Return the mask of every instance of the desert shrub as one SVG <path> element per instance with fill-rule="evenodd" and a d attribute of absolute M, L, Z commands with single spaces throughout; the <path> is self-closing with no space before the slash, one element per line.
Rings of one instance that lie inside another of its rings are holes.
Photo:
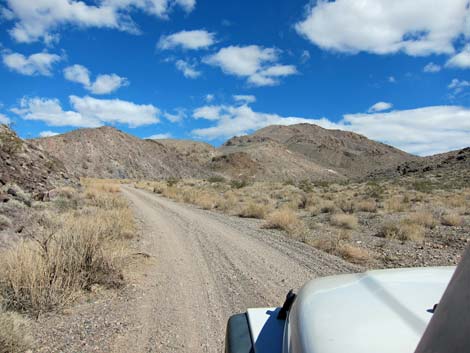
<path fill-rule="evenodd" d="M 14 154 L 19 153 L 22 149 L 23 143 L 21 139 L 11 130 L 6 129 L 3 127 L 1 127 L 0 134 L 0 149 L 5 152 L 10 154 Z"/>
<path fill-rule="evenodd" d="M 12 222 L 11 221 L 7 216 L 0 214 L 0 231 L 5 229 L 11 226 Z"/>
<path fill-rule="evenodd" d="M 2 187 L 4 191 L 14 197 L 14 198 L 27 206 L 31 206 L 31 195 L 23 190 L 22 188 L 15 184 L 10 183 Z"/>
<path fill-rule="evenodd" d="M 250 202 L 242 208 L 238 215 L 241 217 L 252 218 L 263 219 L 265 218 L 268 211 L 268 206 L 261 203 L 256 203 L 252 201 L 253 202 Z"/>
<path fill-rule="evenodd" d="M 180 179 L 175 177 L 171 177 L 167 179 L 167 185 L 168 187 L 172 187 L 176 185 L 180 180 Z"/>
<path fill-rule="evenodd" d="M 216 195 L 210 193 L 204 192 L 199 192 L 195 200 L 195 204 L 206 210 L 210 210 L 215 208 L 217 204 L 219 197 Z"/>
<path fill-rule="evenodd" d="M 207 181 L 210 183 L 223 183 L 227 180 L 222 176 L 212 176 L 207 179 Z"/>
<path fill-rule="evenodd" d="M 16 313 L 10 312 L 6 312 L 0 309 L 0 353 L 23 353 L 29 350 L 32 346 L 32 341 L 29 324 L 27 320 Z"/>
<path fill-rule="evenodd" d="M 354 206 L 354 202 L 351 200 L 343 198 L 339 198 L 341 199 L 337 200 L 336 205 L 339 209 L 346 213 L 353 213 L 355 208 Z"/>
<path fill-rule="evenodd" d="M 425 229 L 422 225 L 410 222 L 405 220 L 406 221 L 394 222 L 388 222 L 382 225 L 382 227 L 378 235 L 386 238 L 393 239 L 397 239 L 401 241 L 405 241 L 409 240 L 419 242 L 424 240 L 425 233 Z"/>
<path fill-rule="evenodd" d="M 382 199 L 384 194 L 386 190 L 385 186 L 376 182 L 367 182 L 367 187 L 365 191 L 365 195 L 371 198 L 378 200 Z"/>
<path fill-rule="evenodd" d="M 313 187 L 312 183 L 308 180 L 303 180 L 299 182 L 298 187 L 298 188 L 307 193 L 309 193 L 313 191 Z"/>
<path fill-rule="evenodd" d="M 23 203 L 15 199 L 11 199 L 7 201 L 9 202 L 4 202 L 0 203 L 0 213 L 2 214 L 6 214 L 10 215 L 15 213 L 19 210 L 28 208 L 27 207 L 24 203 Z"/>
<path fill-rule="evenodd" d="M 358 227 L 358 219 L 354 215 L 342 214 L 338 214 L 332 214 L 330 218 L 330 223 L 335 226 L 347 229 L 354 229 Z"/>
<path fill-rule="evenodd" d="M 249 185 L 248 181 L 246 179 L 238 180 L 235 179 L 230 182 L 231 189 L 240 189 L 245 187 Z"/>
<path fill-rule="evenodd" d="M 77 198 L 69 198 L 71 199 L 64 197 L 60 196 L 55 198 L 53 202 L 55 207 L 61 212 L 65 212 L 69 210 L 75 210 L 79 208 L 80 204 L 80 200 Z"/>
<path fill-rule="evenodd" d="M 431 212 L 416 212 L 408 215 L 407 219 L 409 223 L 413 223 L 418 224 L 424 226 L 428 228 L 433 228 L 437 225 L 437 221 L 436 220 Z"/>
<path fill-rule="evenodd" d="M 6 308 L 36 314 L 62 306 L 73 300 L 81 290 L 88 290 L 95 284 L 111 287 L 117 287 L 123 284 L 121 269 L 122 254 L 121 250 L 123 241 L 133 237 L 135 233 L 135 227 L 133 215 L 126 202 L 117 195 L 111 195 L 112 191 L 96 193 L 92 199 L 88 200 L 88 205 L 77 210 L 69 210 L 64 213 L 43 213 L 36 221 L 34 233 L 11 249 L 5 250 L 0 254 L 0 293 Z"/>
<path fill-rule="evenodd" d="M 285 231 L 290 234 L 300 234 L 305 228 L 303 221 L 299 219 L 296 213 L 290 209 L 283 209 L 277 210 L 267 215 L 266 220 L 264 227 L 270 229 L 280 229 Z"/>
<path fill-rule="evenodd" d="M 432 193 L 438 186 L 433 182 L 429 180 L 416 180 L 418 181 L 414 181 L 411 186 L 412 186 L 413 189 L 419 192 L 426 193 Z"/>
<path fill-rule="evenodd" d="M 337 209 L 333 201 L 329 200 L 321 200 L 319 207 L 321 212 L 324 213 L 331 213 L 336 211 Z"/>
<path fill-rule="evenodd" d="M 362 200 L 358 202 L 356 207 L 358 211 L 367 212 L 376 212 L 377 210 L 377 204 L 375 200 L 371 199 L 365 199 L 367 200 Z"/>
<path fill-rule="evenodd" d="M 350 262 L 358 264 L 363 264 L 367 262 L 370 258 L 369 252 L 365 249 L 349 244 L 343 244 L 339 246 L 338 251 L 341 257 Z"/>
<path fill-rule="evenodd" d="M 402 212 L 406 211 L 408 207 L 405 197 L 400 195 L 395 195 L 385 201 L 385 207 L 386 211 L 391 212 Z"/>
<path fill-rule="evenodd" d="M 448 214 L 443 214 L 441 218 L 441 224 L 445 225 L 446 226 L 461 226 L 463 223 L 463 218 L 459 215 L 456 213 L 446 213 Z"/>

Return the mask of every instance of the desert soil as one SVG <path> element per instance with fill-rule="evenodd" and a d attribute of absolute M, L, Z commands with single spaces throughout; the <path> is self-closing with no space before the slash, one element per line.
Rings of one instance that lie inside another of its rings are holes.
<path fill-rule="evenodd" d="M 66 315 L 47 317 L 39 320 L 39 334 L 48 346 L 39 351 L 58 352 L 165 352 L 223 352 L 226 321 L 231 314 L 245 311 L 249 307 L 281 306 L 289 288 L 297 290 L 307 281 L 315 277 L 363 270 L 356 266 L 284 236 L 280 232 L 260 228 L 260 221 L 235 218 L 177 203 L 146 191 L 123 186 L 123 194 L 129 199 L 142 226 L 142 236 L 139 249 L 150 256 L 150 260 L 134 274 L 125 294 L 109 299 L 79 305 Z"/>

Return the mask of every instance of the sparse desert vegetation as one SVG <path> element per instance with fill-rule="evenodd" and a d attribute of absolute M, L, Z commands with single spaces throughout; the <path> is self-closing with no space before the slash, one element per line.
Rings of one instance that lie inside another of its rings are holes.
<path fill-rule="evenodd" d="M 460 253 L 469 240 L 470 218 L 470 188 L 458 184 L 454 190 L 449 184 L 427 179 L 418 180 L 411 177 L 376 181 L 343 183 L 309 182 L 259 182 L 244 180 L 211 179 L 207 180 L 181 180 L 169 183 L 165 181 L 135 181 L 136 186 L 178 201 L 236 216 L 262 220 L 260 227 L 279 229 L 299 240 L 306 242 L 323 251 L 334 254 L 354 263 L 360 263 L 372 268 L 406 266 L 443 265 L 456 263 Z"/>
<path fill-rule="evenodd" d="M 28 318 L 34 318 L 43 313 L 63 308 L 79 298 L 84 293 L 97 286 L 105 288 L 119 288 L 124 284 L 123 271 L 129 252 L 129 240 L 135 237 L 136 231 L 133 215 L 126 201 L 119 194 L 119 185 L 115 182 L 92 180 L 84 180 L 82 189 L 67 187 L 57 188 L 48 193 L 48 202 L 33 201 L 30 195 L 15 185 L 7 185 L 2 189 L 5 193 L 0 222 L 5 236 L 21 228 L 21 234 L 15 237 L 16 241 L 5 242 L 0 249 L 0 297 L 2 310 L 0 314 L 0 352 L 24 352 L 31 343 L 27 336 Z"/>

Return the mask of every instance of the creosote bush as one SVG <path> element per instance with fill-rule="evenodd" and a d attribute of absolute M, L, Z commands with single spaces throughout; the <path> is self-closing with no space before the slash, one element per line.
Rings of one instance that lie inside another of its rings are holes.
<path fill-rule="evenodd" d="M 456 213 L 448 213 L 441 216 L 441 224 L 445 225 L 446 226 L 461 226 L 463 222 L 463 218 L 459 215 Z"/>
<path fill-rule="evenodd" d="M 263 219 L 265 218 L 268 211 L 268 206 L 261 203 L 251 202 L 244 206 L 239 213 L 240 218 L 241 217 L 252 218 Z"/>

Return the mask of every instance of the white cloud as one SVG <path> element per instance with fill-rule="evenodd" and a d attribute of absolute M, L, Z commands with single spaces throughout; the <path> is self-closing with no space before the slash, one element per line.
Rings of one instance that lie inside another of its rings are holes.
<path fill-rule="evenodd" d="M 209 103 L 213 101 L 215 97 L 214 96 L 213 94 L 207 94 L 204 99 L 205 99 L 206 102 Z"/>
<path fill-rule="evenodd" d="M 89 70 L 85 67 L 81 65 L 71 65 L 73 66 L 66 67 L 64 70 L 64 76 L 66 79 L 70 81 L 79 83 L 88 88 L 91 84 L 90 78 L 90 74 Z"/>
<path fill-rule="evenodd" d="M 339 128 L 356 132 L 376 140 L 392 145 L 408 152 L 420 155 L 429 155 L 470 146 L 470 109 L 457 106 L 433 106 L 414 109 L 372 114 L 351 114 L 345 115 L 343 120 L 338 124 Z"/>
<path fill-rule="evenodd" d="M 466 69 L 470 68 L 470 45 L 466 45 L 462 51 L 449 59 L 446 64 L 446 66 L 456 68 Z"/>
<path fill-rule="evenodd" d="M 300 59 L 301 63 L 305 63 L 310 60 L 311 56 L 310 52 L 307 50 L 303 50 L 302 55 L 301 53 L 301 57 Z"/>
<path fill-rule="evenodd" d="M 117 99 L 105 100 L 96 99 L 88 96 L 82 97 L 72 96 L 69 97 L 71 107 L 75 110 L 64 111 L 58 99 L 51 99 L 35 97 L 33 98 L 23 98 L 20 102 L 20 106 L 11 110 L 26 120 L 33 120 L 42 121 L 48 125 L 53 126 L 97 127 L 108 123 L 111 124 L 118 123 L 125 124 L 131 127 L 154 124 L 159 122 L 158 115 L 160 113 L 159 109 L 152 105 L 141 105 L 130 102 Z"/>
<path fill-rule="evenodd" d="M 75 111 L 64 111 L 62 108 L 58 99 L 49 99 L 36 97 L 34 98 L 22 98 L 18 108 L 13 108 L 12 111 L 26 120 L 32 120 L 41 121 L 51 126 L 64 126 L 87 127 L 97 127 L 103 124 L 100 121 L 92 117 L 84 116 Z"/>
<path fill-rule="evenodd" d="M 253 103 L 256 101 L 256 97 L 253 95 L 233 95 L 233 99 L 238 102 L 245 103 Z"/>
<path fill-rule="evenodd" d="M 165 36 L 161 36 L 159 41 L 157 45 L 159 49 L 172 49 L 178 47 L 185 49 L 195 50 L 200 49 L 206 49 L 215 43 L 215 33 L 212 33 L 205 30 L 192 30 L 190 31 L 182 31 Z"/>
<path fill-rule="evenodd" d="M 411 153 L 422 155 L 429 155 L 470 146 L 470 108 L 455 106 L 433 106 L 407 110 L 367 114 L 345 114 L 342 120 L 335 122 L 323 118 L 317 119 L 311 119 L 296 117 L 286 117 L 254 111 L 248 105 L 236 106 L 212 106 L 210 112 L 215 113 L 205 118 L 215 123 L 211 127 L 192 130 L 192 133 L 196 136 L 209 139 L 222 138 L 245 134 L 257 129 L 273 124 L 286 125 L 301 123 L 311 123 L 330 129 L 338 129 L 352 131 L 366 136 L 371 139 L 386 143 Z M 208 107 L 200 107 L 198 111 L 199 118 L 204 118 L 203 110 Z"/>
<path fill-rule="evenodd" d="M 88 4 L 83 1 L 71 0 L 7 0 L 8 11 L 12 13 L 10 17 L 16 20 L 13 28 L 8 31 L 17 42 L 31 42 L 42 40 L 49 42 L 58 38 L 56 31 L 62 26 L 72 25 L 81 28 L 110 28 L 137 34 L 139 30 L 130 15 L 133 9 L 137 9 L 149 14 L 163 18 L 167 18 L 172 9 L 177 6 L 188 12 L 192 11 L 196 5 L 196 0 L 100 0 L 97 5 Z"/>
<path fill-rule="evenodd" d="M 60 133 L 47 130 L 48 131 L 43 131 L 39 133 L 39 137 L 43 138 L 46 137 L 50 137 L 59 135 Z"/>
<path fill-rule="evenodd" d="M 129 83 L 127 79 L 119 76 L 115 74 L 110 74 L 98 75 L 94 82 L 91 82 L 89 70 L 85 67 L 81 65 L 72 65 L 64 69 L 64 76 L 67 80 L 78 83 L 82 84 L 84 88 L 95 94 L 108 94 L 113 92 L 119 88 L 123 86 L 127 86 Z"/>
<path fill-rule="evenodd" d="M 297 32 L 315 44 L 324 49 L 342 52 L 355 53 L 363 51 L 378 54 L 389 54 L 401 51 L 413 56 L 434 54 L 452 54 L 454 50 L 453 42 L 463 34 L 468 36 L 468 0 L 447 0 L 444 7 L 442 0 L 363 0 L 359 1 L 351 0 L 338 0 L 333 2 L 321 0 L 309 6 L 305 19 L 296 24 Z"/>
<path fill-rule="evenodd" d="M 155 140 L 162 139 L 168 139 L 172 138 L 172 137 L 171 133 L 162 133 L 158 134 L 155 134 L 145 138 L 147 139 L 151 139 Z"/>
<path fill-rule="evenodd" d="M 220 113 L 223 107 L 219 106 L 215 106 L 211 105 L 209 106 L 205 106 L 197 108 L 193 111 L 193 118 L 197 119 L 214 120 L 219 120 L 220 118 Z"/>
<path fill-rule="evenodd" d="M 182 108 L 176 108 L 175 110 L 175 114 L 164 112 L 163 115 L 166 119 L 173 123 L 177 123 L 183 121 L 186 117 L 186 110 Z"/>
<path fill-rule="evenodd" d="M 196 129 L 192 131 L 194 135 L 208 139 L 225 138 L 231 137 L 235 135 L 244 135 L 254 130 L 262 128 L 269 125 L 288 125 L 300 123 L 311 123 L 326 127 L 333 127 L 334 125 L 324 118 L 320 119 L 308 119 L 293 117 L 283 117 L 276 114 L 269 114 L 256 112 L 246 105 L 239 106 L 207 106 L 196 109 L 193 114 L 194 118 L 205 119 L 211 121 L 216 121 L 216 125 L 206 128 Z"/>
<path fill-rule="evenodd" d="M 442 70 L 441 66 L 432 62 L 430 62 L 423 68 L 423 72 L 430 73 L 436 73 Z"/>
<path fill-rule="evenodd" d="M 90 87 L 90 91 L 95 94 L 107 94 L 112 92 L 116 90 L 121 87 L 129 85 L 127 78 L 121 77 L 113 73 L 109 75 L 107 74 L 102 75 L 98 75 L 96 79 Z"/>
<path fill-rule="evenodd" d="M 368 112 L 379 112 L 391 109 L 394 106 L 390 103 L 386 102 L 377 102 L 368 109 Z"/>
<path fill-rule="evenodd" d="M 3 62 L 6 66 L 12 70 L 25 75 L 38 75 L 51 76 L 52 74 L 53 65 L 58 62 L 62 60 L 62 59 L 59 55 L 44 52 L 33 54 L 27 57 L 22 54 L 18 53 L 5 53 L 3 56 Z"/>
<path fill-rule="evenodd" d="M 449 89 L 453 90 L 454 94 L 457 94 L 461 92 L 467 88 L 468 87 L 470 87 L 470 81 L 462 80 L 461 80 L 454 78 L 448 86 Z"/>
<path fill-rule="evenodd" d="M 3 114 L 0 113 L 0 124 L 4 124 L 7 125 L 11 123 L 11 121 L 8 117 Z"/>
<path fill-rule="evenodd" d="M 272 48 L 265 48 L 255 45 L 241 47 L 239 46 L 230 46 L 221 49 L 216 53 L 207 57 L 202 60 L 207 64 L 220 67 L 225 73 L 241 77 L 246 77 L 250 83 L 256 86 L 270 86 L 279 84 L 279 77 L 292 75 L 297 72 L 295 66 L 291 65 L 285 65 L 277 64 L 279 57 L 279 50 Z"/>
<path fill-rule="evenodd" d="M 187 62 L 183 60 L 177 60 L 175 64 L 176 68 L 183 73 L 183 75 L 187 78 L 191 78 L 193 79 L 199 77 L 202 73 L 196 69 L 194 65 Z"/>
<path fill-rule="evenodd" d="M 392 83 L 396 83 L 396 78 L 393 76 L 389 76 L 388 79 L 389 82 Z"/>

